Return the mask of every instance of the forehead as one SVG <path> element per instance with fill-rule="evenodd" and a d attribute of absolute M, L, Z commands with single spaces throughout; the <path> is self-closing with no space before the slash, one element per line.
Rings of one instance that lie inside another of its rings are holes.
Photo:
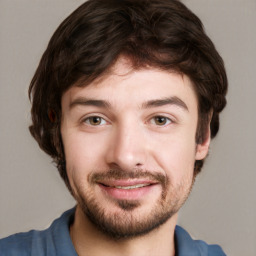
<path fill-rule="evenodd" d="M 144 102 L 156 99 L 171 97 L 176 97 L 184 101 L 189 108 L 197 108 L 197 98 L 191 81 L 187 76 L 178 73 L 165 71 L 150 67 L 144 67 L 140 69 L 134 69 L 130 61 L 124 58 L 120 58 L 109 70 L 105 75 L 85 86 L 72 86 L 69 90 L 65 92 L 62 98 L 62 104 L 69 104 L 81 97 L 106 100 L 115 104 L 124 104 L 128 105 L 137 104 L 142 104 Z"/>

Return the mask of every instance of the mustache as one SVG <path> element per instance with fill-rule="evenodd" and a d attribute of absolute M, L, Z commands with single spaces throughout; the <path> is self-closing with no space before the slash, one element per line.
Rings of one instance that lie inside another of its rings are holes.
<path fill-rule="evenodd" d="M 89 183 L 99 183 L 103 181 L 110 180 L 131 179 L 138 179 L 145 178 L 150 180 L 151 181 L 159 183 L 164 187 L 166 187 L 169 182 L 168 177 L 162 173 L 158 172 L 153 172 L 146 170 L 142 170 L 138 169 L 130 171 L 123 170 L 119 169 L 111 169 L 106 172 L 92 172 L 89 176 Z"/>

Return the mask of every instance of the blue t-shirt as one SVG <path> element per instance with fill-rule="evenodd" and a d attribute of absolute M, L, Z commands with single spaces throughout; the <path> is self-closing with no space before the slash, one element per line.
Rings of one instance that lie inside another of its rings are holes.
<path fill-rule="evenodd" d="M 37 231 L 33 230 L 28 232 L 15 234 L 0 240 L 0 256 L 71 256 L 78 256 L 72 243 L 69 233 L 69 226 L 74 217 L 75 207 L 73 209 L 66 211 L 60 218 L 56 219 L 48 229 L 41 231 Z M 226 256 L 219 245 L 209 245 L 200 240 L 193 240 L 185 230 L 178 226 L 176 226 L 175 233 L 176 256 Z"/>

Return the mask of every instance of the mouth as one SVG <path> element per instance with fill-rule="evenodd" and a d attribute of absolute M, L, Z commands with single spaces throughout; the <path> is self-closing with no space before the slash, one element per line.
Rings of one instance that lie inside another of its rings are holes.
<path fill-rule="evenodd" d="M 126 200 L 138 200 L 143 198 L 151 193 L 158 184 L 157 182 L 145 180 L 116 180 L 112 181 L 108 181 L 100 182 L 98 184 L 99 186 L 105 194 L 106 195 L 110 197 L 115 199 Z"/>
<path fill-rule="evenodd" d="M 152 185 L 150 184 L 136 184 L 138 185 L 126 186 L 108 186 L 106 187 L 111 187 L 119 189 L 123 189 L 127 190 L 132 189 L 140 188 Z"/>

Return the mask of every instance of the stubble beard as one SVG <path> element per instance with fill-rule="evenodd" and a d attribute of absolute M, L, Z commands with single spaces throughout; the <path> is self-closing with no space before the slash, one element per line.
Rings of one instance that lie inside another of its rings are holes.
<path fill-rule="evenodd" d="M 97 180 L 97 177 L 114 178 L 116 179 L 121 178 L 128 178 L 153 177 L 160 182 L 162 188 L 162 192 L 155 204 L 152 208 L 151 211 L 146 214 L 141 215 L 135 212 L 140 209 L 141 203 L 139 200 L 113 200 L 113 203 L 121 209 L 115 213 L 110 213 L 107 209 L 102 207 L 97 201 L 93 192 L 89 191 L 82 192 L 82 189 L 78 186 L 76 186 L 77 193 L 74 193 L 76 199 L 85 216 L 97 229 L 108 237 L 114 240 L 119 240 L 130 239 L 145 235 L 158 228 L 173 216 L 179 210 L 186 200 L 191 192 L 194 181 L 183 180 L 178 186 L 174 187 L 168 178 L 160 173 L 153 173 L 136 171 L 130 172 L 120 172 L 120 170 L 111 170 L 107 173 L 101 174 L 103 173 L 94 174 L 90 180 L 92 184 Z"/>

